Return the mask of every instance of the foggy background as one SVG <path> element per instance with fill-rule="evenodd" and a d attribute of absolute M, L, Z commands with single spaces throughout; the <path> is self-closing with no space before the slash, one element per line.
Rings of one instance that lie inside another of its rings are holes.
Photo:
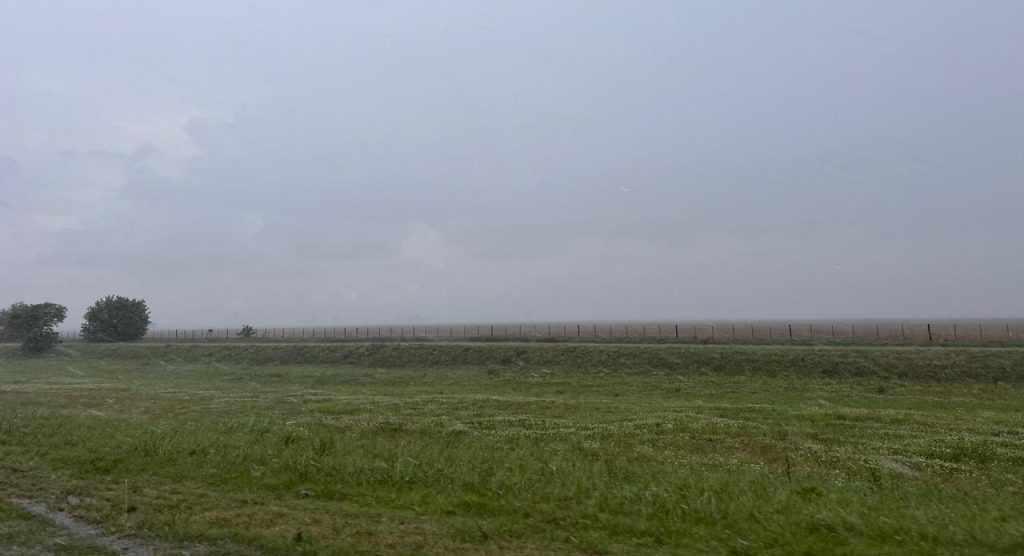
<path fill-rule="evenodd" d="M 91 302 L 110 293 L 146 298 L 160 327 L 597 319 L 1014 317 L 1024 315 L 1024 3 L 1016 1 L 638 2 L 579 0 L 504 2 L 0 1 L 0 303 L 53 301 L 69 305 L 72 326 Z"/>

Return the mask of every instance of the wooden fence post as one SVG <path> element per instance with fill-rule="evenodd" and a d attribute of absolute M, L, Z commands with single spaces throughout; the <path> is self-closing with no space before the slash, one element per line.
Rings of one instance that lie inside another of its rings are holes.
<path fill-rule="evenodd" d="M 789 340 L 791 341 L 793 340 L 793 336 L 792 325 L 791 323 L 788 324 L 788 328 Z"/>
<path fill-rule="evenodd" d="M 931 342 L 933 341 L 932 327 L 931 323 L 928 323 L 927 325 L 928 341 Z"/>

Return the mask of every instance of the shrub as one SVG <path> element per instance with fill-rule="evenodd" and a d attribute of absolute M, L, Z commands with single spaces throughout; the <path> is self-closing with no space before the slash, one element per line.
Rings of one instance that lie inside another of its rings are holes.
<path fill-rule="evenodd" d="M 240 329 L 240 331 L 236 334 L 240 337 L 249 339 L 250 338 L 254 338 L 257 334 L 257 330 L 253 327 L 247 324 Z"/>
<path fill-rule="evenodd" d="M 137 340 L 144 337 L 151 323 L 149 310 L 145 301 L 141 299 L 131 299 L 120 296 L 108 296 L 99 300 L 87 309 L 81 331 L 84 340 L 98 342 L 116 342 Z"/>
<path fill-rule="evenodd" d="M 67 307 L 53 303 L 27 304 L 19 302 L 0 312 L 0 336 L 7 340 L 21 341 L 23 352 L 35 354 L 45 353 L 53 349 L 59 343 L 59 334 L 54 328 L 65 320 L 67 312 Z"/>

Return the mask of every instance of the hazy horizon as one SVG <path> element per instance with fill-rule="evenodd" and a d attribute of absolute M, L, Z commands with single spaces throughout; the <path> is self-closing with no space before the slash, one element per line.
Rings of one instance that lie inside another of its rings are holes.
<path fill-rule="evenodd" d="M 54 301 L 70 307 L 66 329 L 75 327 L 88 304 L 109 293 L 146 298 L 159 328 L 489 322 L 924 319 L 1020 319 L 1024 313 L 1024 69 L 1019 59 L 1024 3 L 1006 1 L 802 2 L 567 1 L 502 3 L 352 2 L 23 2 L 0 0 L 0 303 Z"/>

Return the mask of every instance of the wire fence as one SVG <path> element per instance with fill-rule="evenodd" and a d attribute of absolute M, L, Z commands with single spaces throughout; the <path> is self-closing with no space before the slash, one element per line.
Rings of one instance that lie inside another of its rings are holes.
<path fill-rule="evenodd" d="M 526 323 L 352 326 L 254 328 L 247 337 L 241 328 L 154 328 L 147 333 L 146 340 L 181 341 L 274 340 L 278 341 L 411 340 L 469 340 L 492 339 L 517 340 L 586 340 L 724 342 L 789 343 L 879 343 L 902 344 L 954 343 L 973 344 L 986 343 L 999 344 L 1024 342 L 1024 321 L 934 322 L 816 322 L 746 322 L 572 323 Z M 79 331 L 65 330 L 60 333 L 64 341 L 81 340 Z"/>

